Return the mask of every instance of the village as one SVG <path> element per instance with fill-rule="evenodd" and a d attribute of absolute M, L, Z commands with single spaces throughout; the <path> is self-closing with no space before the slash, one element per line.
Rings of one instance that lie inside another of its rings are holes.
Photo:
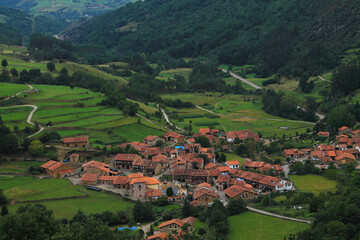
<path fill-rule="evenodd" d="M 297 161 L 314 161 L 318 168 L 327 169 L 331 163 L 340 166 L 346 164 L 353 164 L 360 158 L 360 130 L 354 130 L 345 126 L 340 128 L 334 142 L 327 144 L 319 144 L 310 149 L 284 149 L 282 153 L 286 160 L 281 164 L 271 164 L 261 161 L 253 161 L 248 158 L 241 164 L 236 159 L 220 163 L 216 157 L 217 147 L 221 146 L 220 151 L 229 151 L 233 142 L 243 142 L 249 139 L 260 141 L 259 135 L 250 130 L 244 131 L 232 131 L 221 133 L 215 129 L 204 128 L 189 138 L 175 132 L 169 132 L 161 136 L 147 136 L 140 142 L 125 143 L 115 147 L 132 150 L 138 153 L 116 153 L 108 163 L 91 160 L 86 160 L 82 150 L 89 148 L 89 137 L 84 137 L 63 138 L 63 146 L 71 150 L 64 161 L 55 161 L 51 160 L 41 166 L 44 172 L 48 175 L 55 178 L 68 178 L 75 184 L 82 185 L 93 190 L 107 190 L 133 200 L 148 201 L 155 201 L 161 197 L 166 196 L 169 202 L 181 205 L 186 197 L 191 196 L 191 205 L 209 207 L 218 198 L 225 206 L 231 198 L 248 201 L 271 192 L 285 192 L 297 189 L 289 179 L 284 166 Z M 189 226 L 186 231 L 191 232 L 196 219 L 192 217 L 186 219 L 175 219 L 162 223 L 158 228 L 159 232 L 147 239 L 163 239 L 174 230 L 181 229 L 185 223 Z M 203 147 L 197 141 L 200 136 L 207 138 L 212 145 L 211 147 Z M 327 138 L 331 135 L 327 132 L 319 132 L 318 135 Z"/>

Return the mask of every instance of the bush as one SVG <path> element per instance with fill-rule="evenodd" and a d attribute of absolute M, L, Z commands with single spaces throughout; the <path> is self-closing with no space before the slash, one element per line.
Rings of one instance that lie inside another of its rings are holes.
<path fill-rule="evenodd" d="M 207 113 L 203 115 L 208 118 L 221 118 L 219 117 L 221 116 L 217 115 L 211 113 Z"/>

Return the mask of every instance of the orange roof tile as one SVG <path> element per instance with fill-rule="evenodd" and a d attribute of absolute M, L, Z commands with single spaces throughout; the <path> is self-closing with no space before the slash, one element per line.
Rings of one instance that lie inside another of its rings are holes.
<path fill-rule="evenodd" d="M 218 170 L 221 172 L 229 172 L 231 170 L 229 166 L 221 166 L 217 168 L 219 169 Z"/>
<path fill-rule="evenodd" d="M 155 240 L 160 238 L 162 240 L 168 239 L 166 238 L 168 237 L 167 234 L 164 232 L 160 232 L 160 233 L 152 235 L 147 238 L 147 240 Z"/>
<path fill-rule="evenodd" d="M 183 226 L 183 222 L 179 219 L 175 218 L 177 219 L 173 219 L 162 223 L 157 227 L 160 228 L 167 226 L 171 224 L 175 224 L 181 227 Z"/>
<path fill-rule="evenodd" d="M 153 185 L 160 184 L 160 183 L 156 178 L 148 177 L 143 177 L 139 178 L 131 179 L 130 184 L 131 185 L 135 183 L 144 182 L 145 182 L 146 185 Z"/>
<path fill-rule="evenodd" d="M 70 137 L 68 138 L 64 138 L 63 141 L 65 144 L 72 143 L 88 143 L 89 141 L 89 137 Z"/>
<path fill-rule="evenodd" d="M 89 181 L 93 182 L 97 180 L 98 176 L 97 174 L 85 174 L 81 177 L 81 181 Z"/>
<path fill-rule="evenodd" d="M 239 161 L 237 160 L 231 160 L 233 161 L 228 161 L 226 162 L 228 166 L 233 165 L 239 165 Z"/>
<path fill-rule="evenodd" d="M 56 163 L 58 162 L 56 161 L 51 160 L 45 163 L 46 164 L 41 165 L 42 168 L 47 169 L 51 166 L 55 164 Z"/>

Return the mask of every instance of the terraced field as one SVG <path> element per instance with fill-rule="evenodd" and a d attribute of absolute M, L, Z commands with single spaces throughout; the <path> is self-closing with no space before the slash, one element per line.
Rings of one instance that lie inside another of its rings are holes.
<path fill-rule="evenodd" d="M 256 132 L 260 132 L 267 137 L 275 134 L 282 135 L 295 135 L 297 131 L 298 133 L 305 132 L 307 128 L 312 128 L 312 124 L 304 122 L 288 120 L 270 115 L 262 110 L 262 104 L 258 96 L 226 95 L 218 93 L 182 93 L 180 94 L 162 95 L 163 98 L 177 99 L 178 98 L 184 101 L 190 101 L 199 106 L 209 111 L 215 112 L 216 114 L 212 114 L 202 109 L 197 108 L 175 109 L 168 109 L 169 112 L 176 111 L 179 116 L 185 120 L 181 121 L 173 121 L 177 126 L 182 128 L 188 125 L 191 120 L 192 125 L 195 132 L 204 127 L 211 126 L 226 131 L 251 129 Z"/>
<path fill-rule="evenodd" d="M 38 123 L 43 126 L 49 125 L 48 130 L 56 130 L 62 137 L 75 136 L 90 136 L 90 145 L 102 147 L 108 145 L 112 145 L 119 144 L 126 141 L 140 140 L 150 134 L 162 135 L 165 130 L 158 126 L 141 119 L 139 124 L 139 118 L 125 116 L 121 111 L 116 108 L 110 108 L 97 105 L 106 97 L 102 94 L 85 89 L 62 86 L 38 85 L 32 86 L 39 91 L 30 92 L 18 95 L 29 103 L 39 107 L 33 117 L 33 121 Z M 12 130 L 16 124 L 20 131 L 29 125 L 26 123 L 26 119 L 31 109 L 30 107 L 21 107 L 17 108 L 8 108 L 0 109 L 0 114 L 6 126 L 9 126 Z M 13 84 L 8 87 L 13 90 L 15 85 L 21 89 L 22 85 L 18 85 Z M 156 111 L 152 107 L 146 106 L 148 110 Z M 136 129 L 132 129 L 135 125 Z"/>

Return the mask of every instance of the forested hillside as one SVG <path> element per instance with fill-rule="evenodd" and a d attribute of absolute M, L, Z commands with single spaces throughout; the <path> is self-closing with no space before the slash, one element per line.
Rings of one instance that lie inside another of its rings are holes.
<path fill-rule="evenodd" d="M 72 1 L 64 0 L 56 0 L 52 1 L 46 0 L 0 0 L 0 6 L 5 6 L 19 9 L 30 13 L 36 15 L 41 15 L 50 17 L 54 18 L 65 19 L 72 21 L 86 16 L 94 16 L 114 9 L 122 6 L 129 2 L 129 0 L 70 0 Z"/>
<path fill-rule="evenodd" d="M 67 26 L 67 22 L 63 21 L 41 16 L 34 17 L 29 14 L 20 11 L 5 7 L 0 7 L 0 43 L 21 45 L 24 43 L 28 42 L 31 33 L 43 33 L 52 34 L 57 33 Z"/>
<path fill-rule="evenodd" d="M 124 55 L 136 52 L 144 52 L 153 60 L 169 61 L 169 56 L 175 58 L 205 56 L 213 56 L 221 62 L 237 65 L 248 63 L 261 63 L 263 72 L 280 71 L 285 74 L 295 74 L 299 69 L 311 72 L 333 68 L 344 49 L 357 44 L 356 40 L 360 29 L 359 8 L 360 0 L 320 0 L 316 1 L 310 0 L 227 0 L 223 1 L 213 0 L 170 0 L 166 1 L 158 0 L 149 0 L 130 4 L 124 7 L 94 18 L 75 27 L 69 28 L 63 32 L 63 37 L 78 43 L 94 43 L 102 45 L 109 49 L 115 50 L 116 54 Z"/>

